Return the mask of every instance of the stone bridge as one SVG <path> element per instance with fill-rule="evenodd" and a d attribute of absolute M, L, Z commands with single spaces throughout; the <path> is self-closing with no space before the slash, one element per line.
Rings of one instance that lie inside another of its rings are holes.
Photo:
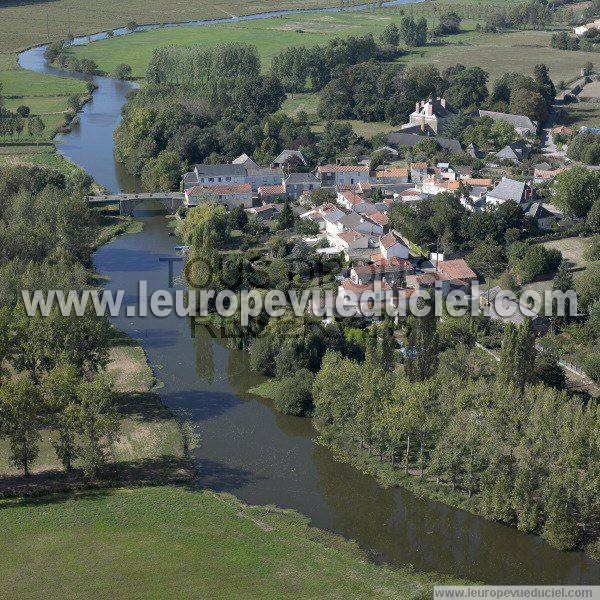
<path fill-rule="evenodd" d="M 174 214 L 183 203 L 184 195 L 182 192 L 157 192 L 155 193 L 119 194 L 93 195 L 86 196 L 86 199 L 90 206 L 119 204 L 119 213 L 123 215 L 131 215 L 138 204 L 147 201 L 157 201 L 163 204 L 168 213 Z"/>

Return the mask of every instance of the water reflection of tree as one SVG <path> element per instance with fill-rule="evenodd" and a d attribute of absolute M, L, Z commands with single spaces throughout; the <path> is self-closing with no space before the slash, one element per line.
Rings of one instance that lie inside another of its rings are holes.
<path fill-rule="evenodd" d="M 199 377 L 211 383 L 214 383 L 215 370 L 214 361 L 213 344 L 214 340 L 209 330 L 203 325 L 196 323 L 192 320 L 190 325 L 195 342 L 195 356 L 196 372 Z"/>

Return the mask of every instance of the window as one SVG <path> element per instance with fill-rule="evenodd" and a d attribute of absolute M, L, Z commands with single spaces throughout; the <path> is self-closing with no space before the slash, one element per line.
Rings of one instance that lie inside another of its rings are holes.
<path fill-rule="evenodd" d="M 209 178 L 208 181 L 210 182 L 214 182 L 214 178 Z"/>
<path fill-rule="evenodd" d="M 229 182 L 231 181 L 231 177 L 227 177 L 224 179 L 228 182 Z"/>

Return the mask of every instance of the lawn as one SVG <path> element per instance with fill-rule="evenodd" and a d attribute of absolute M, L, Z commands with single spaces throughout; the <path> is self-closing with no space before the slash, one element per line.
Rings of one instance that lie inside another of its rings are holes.
<path fill-rule="evenodd" d="M 432 586 L 444 577 L 374 565 L 366 560 L 354 544 L 326 532 L 310 528 L 305 518 L 291 511 L 243 505 L 230 495 L 172 487 L 156 487 L 92 492 L 79 496 L 52 496 L 23 501 L 6 501 L 0 510 L 0 572 L 4 597 L 11 598 L 240 598 L 247 600 L 255 598 L 430 598 Z"/>
<path fill-rule="evenodd" d="M 572 103 L 565 106 L 566 116 L 562 121 L 566 124 L 577 128 L 585 125 L 598 127 L 600 124 L 600 103 L 582 102 L 577 103 Z"/>

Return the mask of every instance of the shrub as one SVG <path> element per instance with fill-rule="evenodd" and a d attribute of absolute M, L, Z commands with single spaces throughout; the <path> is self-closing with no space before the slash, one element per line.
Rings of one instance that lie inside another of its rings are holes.
<path fill-rule="evenodd" d="M 281 380 L 276 397 L 274 402 L 277 409 L 285 414 L 297 416 L 306 416 L 313 408 L 312 387 L 314 376 L 311 372 L 306 369 L 299 369 L 291 376 Z"/>

